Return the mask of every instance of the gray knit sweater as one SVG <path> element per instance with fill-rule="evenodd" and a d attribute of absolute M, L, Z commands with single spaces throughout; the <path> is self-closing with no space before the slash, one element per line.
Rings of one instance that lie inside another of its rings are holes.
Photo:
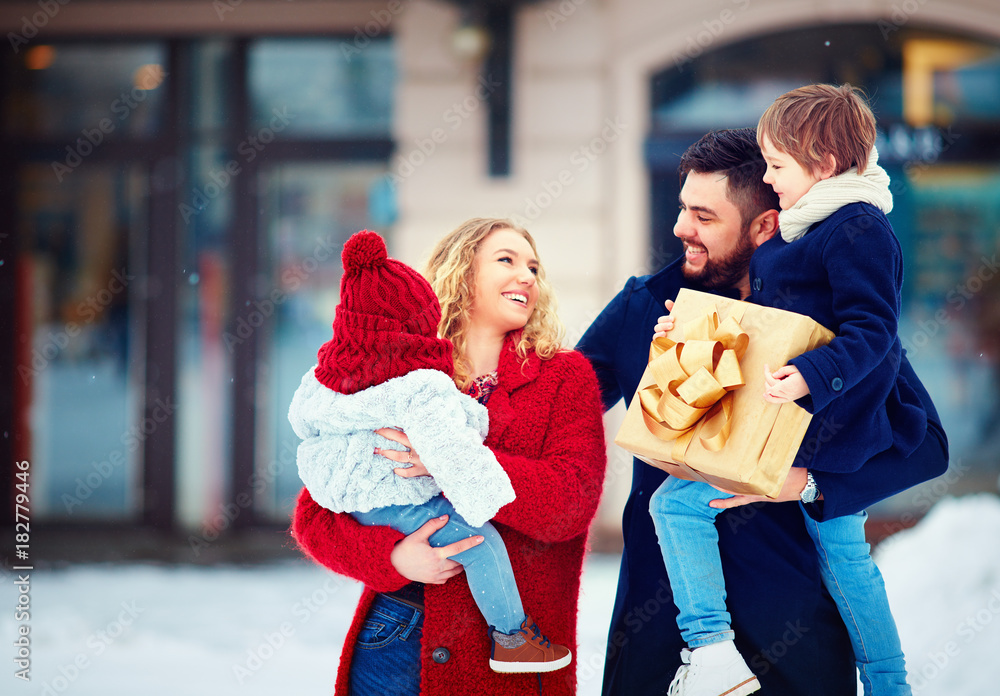
<path fill-rule="evenodd" d="M 297 451 L 298 473 L 315 502 L 335 512 L 364 512 L 391 505 L 421 504 L 442 492 L 468 524 L 480 526 L 492 518 L 502 506 L 514 500 L 515 495 L 508 476 L 489 449 L 482 443 L 488 431 L 488 416 L 486 408 L 458 390 L 449 376 L 437 370 L 420 369 L 347 396 L 334 391 L 317 381 L 312 367 L 303 377 L 289 408 L 289 419 L 296 434 L 302 439 Z M 404 431 L 431 476 L 408 478 L 397 476 L 392 469 L 401 465 L 373 452 L 375 448 L 402 449 L 400 445 L 372 432 L 381 427 L 394 427 Z"/>

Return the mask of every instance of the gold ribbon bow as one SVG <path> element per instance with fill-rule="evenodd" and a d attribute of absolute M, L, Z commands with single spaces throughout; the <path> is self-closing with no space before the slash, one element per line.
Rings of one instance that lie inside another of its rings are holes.
<path fill-rule="evenodd" d="M 744 308 L 739 308 L 720 324 L 717 311 L 713 305 L 704 315 L 683 325 L 684 342 L 676 342 L 664 336 L 654 339 L 650 347 L 649 369 L 656 382 L 639 391 L 642 416 L 649 431 L 664 441 L 676 440 L 670 455 L 675 462 L 684 463 L 684 457 L 697 429 L 700 443 L 709 451 L 720 451 L 724 446 L 731 432 L 734 391 L 745 384 L 739 364 L 749 345 L 749 337 L 740 325 Z"/>

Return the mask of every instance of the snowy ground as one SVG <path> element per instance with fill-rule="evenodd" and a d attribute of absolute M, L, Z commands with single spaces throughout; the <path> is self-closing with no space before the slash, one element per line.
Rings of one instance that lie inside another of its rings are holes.
<path fill-rule="evenodd" d="M 41 695 L 218 696 L 286 693 L 302 696 L 330 694 L 340 648 L 360 588 L 356 584 L 301 562 L 262 568 L 181 568 L 150 565 L 81 566 L 59 571 L 33 571 L 30 592 L 31 683 L 14 679 L 17 625 L 13 611 L 18 595 L 11 573 L 2 578 L 0 632 L 7 674 L 0 676 L 0 693 Z M 915 693 L 927 696 L 996 696 L 1000 682 L 1000 497 L 984 495 L 941 501 L 921 524 L 892 538 L 877 553 L 909 660 Z M 593 555 L 587 562 L 581 606 L 581 644 L 577 662 L 582 696 L 599 694 L 606 633 L 616 581 L 618 558 Z"/>

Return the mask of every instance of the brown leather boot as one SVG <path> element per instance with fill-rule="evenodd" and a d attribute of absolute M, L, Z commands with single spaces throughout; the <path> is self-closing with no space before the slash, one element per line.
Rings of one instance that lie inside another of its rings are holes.
<path fill-rule="evenodd" d="M 555 671 L 569 665 L 572 659 L 571 651 L 564 646 L 550 643 L 529 615 L 522 623 L 518 632 L 511 635 L 521 643 L 515 647 L 508 648 L 498 642 L 491 628 L 492 645 L 490 667 L 493 671 L 503 673 L 535 673 Z"/>

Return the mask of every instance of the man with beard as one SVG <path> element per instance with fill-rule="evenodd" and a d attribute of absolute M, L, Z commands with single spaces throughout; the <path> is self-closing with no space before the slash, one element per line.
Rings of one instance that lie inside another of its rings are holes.
<path fill-rule="evenodd" d="M 922 444 L 908 459 L 891 449 L 868 461 L 860 470 L 846 475 L 793 469 L 774 505 L 752 495 L 721 499 L 711 504 L 727 509 L 716 520 L 730 611 L 739 649 L 769 696 L 840 696 L 856 691 L 854 656 L 845 628 L 834 603 L 822 584 L 815 548 L 806 531 L 797 502 L 802 499 L 810 515 L 819 520 L 855 513 L 876 502 L 945 472 L 948 463 L 947 442 L 933 403 L 904 356 L 899 370 L 917 390 L 928 413 L 928 431 Z M 592 361 L 600 381 L 605 409 L 632 397 L 645 368 L 654 324 L 682 286 L 745 300 L 750 294 L 748 267 L 754 250 L 778 231 L 778 198 L 762 179 L 766 168 L 752 128 L 711 132 L 683 153 L 679 170 L 682 187 L 675 234 L 683 243 L 685 255 L 653 275 L 630 279 L 588 330 L 576 347 Z M 665 694 L 678 666 L 684 645 L 675 621 L 677 614 L 648 507 L 650 498 L 668 473 L 634 459 L 632 487 L 623 515 L 624 546 L 617 595 L 608 639 L 603 690 L 604 695 L 650 696 Z"/>

